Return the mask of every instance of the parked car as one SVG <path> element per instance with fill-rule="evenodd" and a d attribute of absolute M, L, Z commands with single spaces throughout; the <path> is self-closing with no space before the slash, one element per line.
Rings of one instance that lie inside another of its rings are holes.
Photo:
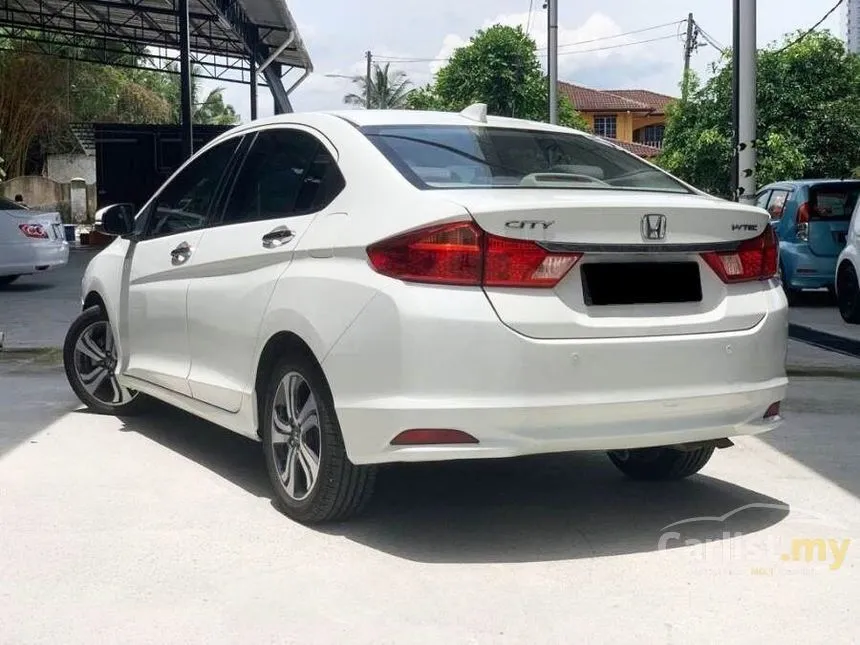
<path fill-rule="evenodd" d="M 61 218 L 58 212 L 40 212 L 30 209 L 19 203 L 0 196 L 0 287 L 10 284 L 22 275 L 44 272 L 68 264 L 69 246 L 66 240 Z"/>
<path fill-rule="evenodd" d="M 370 498 L 378 463 L 491 458 L 581 450 L 604 450 L 623 473 L 638 480 L 679 479 L 697 473 L 730 436 L 763 433 L 777 426 L 786 385 L 787 302 L 777 279 L 777 242 L 764 210 L 712 198 L 609 142 L 568 128 L 487 115 L 485 106 L 472 106 L 460 114 L 381 110 L 281 115 L 234 128 L 207 145 L 177 171 L 137 214 L 121 203 L 99 211 L 100 229 L 119 237 L 91 261 L 83 280 L 83 312 L 69 329 L 64 348 L 66 372 L 73 391 L 94 411 L 121 416 L 141 411 L 151 396 L 261 442 L 273 489 L 286 515 L 306 523 L 349 517 Z"/>
<path fill-rule="evenodd" d="M 860 181 L 820 179 L 778 182 L 763 187 L 757 194 L 757 205 L 768 210 L 780 244 L 780 278 L 790 301 L 794 300 L 802 290 L 827 288 L 835 295 L 836 261 L 845 244 L 848 223 L 860 193 Z"/>
<path fill-rule="evenodd" d="M 858 277 L 860 273 L 860 201 L 855 205 L 851 219 L 849 223 L 845 246 L 838 258 L 836 274 L 836 293 L 838 306 L 841 316 L 847 323 L 860 324 L 860 281 Z"/>

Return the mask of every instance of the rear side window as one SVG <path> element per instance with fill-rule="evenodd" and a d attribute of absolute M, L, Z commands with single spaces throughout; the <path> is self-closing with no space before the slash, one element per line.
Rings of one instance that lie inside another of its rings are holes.
<path fill-rule="evenodd" d="M 841 220 L 846 221 L 850 219 L 860 195 L 860 183 L 845 183 L 821 184 L 810 187 L 809 193 L 810 209 L 810 220 Z"/>
<path fill-rule="evenodd" d="M 772 193 L 767 205 L 767 209 L 772 219 L 776 220 L 781 219 L 784 211 L 785 205 L 789 195 L 789 190 L 775 189 Z"/>
<path fill-rule="evenodd" d="M 306 132 L 289 129 L 273 129 L 261 131 L 244 161 L 237 177 L 225 211 L 223 223 L 228 224 L 281 218 L 316 212 L 329 204 L 344 186 L 343 178 L 334 159 L 320 141 Z"/>
<path fill-rule="evenodd" d="M 0 196 L 0 210 L 27 210 L 26 207 L 12 200 Z"/>

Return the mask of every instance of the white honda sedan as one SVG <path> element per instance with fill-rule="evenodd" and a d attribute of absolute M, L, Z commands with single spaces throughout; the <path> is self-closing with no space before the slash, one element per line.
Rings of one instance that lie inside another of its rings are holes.
<path fill-rule="evenodd" d="M 513 457 L 584 449 L 607 451 L 613 464 L 635 479 L 679 479 L 697 472 L 731 436 L 762 433 L 776 427 L 786 384 L 787 302 L 776 277 L 779 251 L 765 210 L 711 198 L 614 145 L 581 132 L 541 123 L 490 117 L 479 104 L 458 114 L 409 111 L 358 111 L 283 115 L 237 127 L 210 143 L 179 169 L 136 215 L 121 204 L 100 211 L 101 228 L 119 237 L 92 261 L 83 279 L 83 312 L 69 329 L 64 354 L 69 383 L 83 402 L 97 412 L 126 416 L 155 398 L 261 442 L 275 494 L 287 516 L 306 523 L 344 518 L 360 510 L 370 498 L 378 463 Z"/>
<path fill-rule="evenodd" d="M 22 275 L 39 273 L 67 265 L 69 254 L 69 246 L 66 240 L 60 215 L 56 212 L 41 212 L 29 209 L 13 201 L 0 196 L 0 287 L 10 284 Z"/>

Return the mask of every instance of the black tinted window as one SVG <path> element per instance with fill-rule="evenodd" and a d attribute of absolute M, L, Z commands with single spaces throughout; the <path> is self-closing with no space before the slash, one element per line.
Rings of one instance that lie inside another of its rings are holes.
<path fill-rule="evenodd" d="M 224 222 L 229 223 L 273 219 L 314 212 L 326 206 L 343 187 L 343 180 L 335 161 L 322 144 L 314 137 L 301 131 L 282 129 L 261 131 L 241 167 L 225 212 Z"/>
<path fill-rule="evenodd" d="M 218 186 L 225 170 L 239 143 L 240 137 L 234 137 L 208 150 L 196 158 L 169 183 L 158 197 L 151 209 L 152 213 L 147 228 L 149 238 L 174 234 L 206 227 L 210 222 L 211 210 Z"/>

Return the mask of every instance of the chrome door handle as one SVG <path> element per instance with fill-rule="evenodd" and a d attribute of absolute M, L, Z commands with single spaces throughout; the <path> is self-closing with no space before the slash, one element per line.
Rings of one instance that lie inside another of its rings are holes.
<path fill-rule="evenodd" d="M 264 248 L 275 248 L 281 246 L 291 240 L 295 234 L 286 226 L 279 226 L 268 233 L 262 236 L 262 244 Z"/>
<path fill-rule="evenodd" d="M 175 265 L 180 264 L 188 260 L 191 255 L 191 247 L 187 242 L 183 242 L 170 252 L 173 264 Z"/>

